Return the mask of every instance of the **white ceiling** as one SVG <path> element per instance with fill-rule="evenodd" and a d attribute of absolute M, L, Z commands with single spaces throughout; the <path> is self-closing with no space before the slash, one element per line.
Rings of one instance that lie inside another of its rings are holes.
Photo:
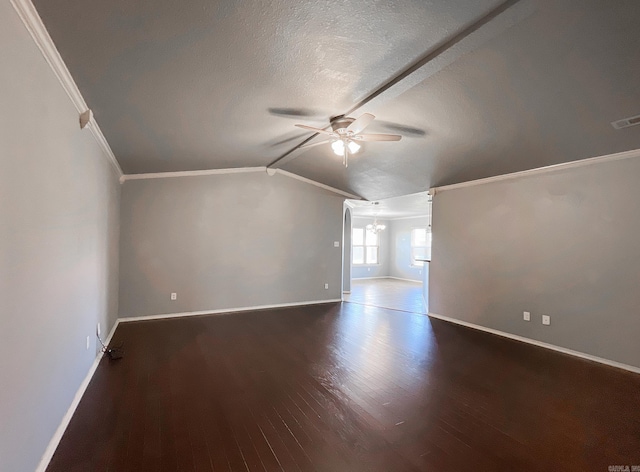
<path fill-rule="evenodd" d="M 398 0 L 383 2 L 324 0 L 274 0 L 264 4 L 237 0 L 176 2 L 169 0 L 34 0 L 36 7 L 126 174 L 271 165 L 371 200 L 420 192 L 432 187 L 639 148 L 640 126 L 614 131 L 609 122 L 640 113 L 640 0 Z M 296 122 L 326 127 L 331 116 L 347 113 L 355 117 L 366 111 L 378 116 L 367 132 L 399 132 L 404 138 L 398 143 L 366 143 L 345 169 L 327 145 L 299 151 L 295 148 L 313 135 L 293 127 Z"/>
<path fill-rule="evenodd" d="M 419 216 L 428 216 L 430 211 L 430 197 L 427 191 L 419 193 L 376 201 L 346 200 L 351 209 L 352 215 L 356 217 L 377 217 L 383 219 L 403 218 Z"/>

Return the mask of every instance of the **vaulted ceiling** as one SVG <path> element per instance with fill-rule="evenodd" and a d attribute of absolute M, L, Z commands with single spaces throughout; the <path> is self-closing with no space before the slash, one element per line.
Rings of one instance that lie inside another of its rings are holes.
<path fill-rule="evenodd" d="M 371 200 L 423 191 L 431 187 L 639 148 L 640 126 L 615 131 L 610 122 L 640 113 L 640 2 L 633 0 L 401 0 L 384 2 L 323 0 L 224 1 L 118 0 L 34 0 L 37 9 L 126 174 L 259 166 L 278 167 Z M 325 128 L 332 116 L 344 114 L 355 117 L 369 111 L 378 117 L 366 131 L 403 134 L 402 142 L 365 143 L 346 169 L 327 144 L 300 151 L 296 148 L 314 135 L 293 127 L 296 122 Z"/>

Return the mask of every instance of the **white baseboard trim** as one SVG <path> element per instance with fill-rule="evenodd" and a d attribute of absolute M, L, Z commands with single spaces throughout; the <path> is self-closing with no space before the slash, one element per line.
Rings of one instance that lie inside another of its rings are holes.
<path fill-rule="evenodd" d="M 422 283 L 422 281 L 421 280 L 409 279 L 397 277 L 392 276 L 388 276 L 387 278 L 404 281 L 416 283 Z"/>
<path fill-rule="evenodd" d="M 67 411 L 63 417 L 59 425 L 49 443 L 36 469 L 36 472 L 45 472 L 73 415 L 83 396 L 105 352 L 100 352 L 96 357 L 85 377 L 78 389 Z M 104 343 L 108 346 L 116 329 L 119 324 L 119 320 L 116 321 Z"/>
<path fill-rule="evenodd" d="M 104 342 L 104 344 L 108 346 L 116 330 L 120 323 L 137 321 L 192 316 L 212 314 L 229 314 L 238 312 L 267 309 L 322 304 L 341 302 L 341 299 L 331 299 L 327 300 L 322 300 L 266 305 L 247 307 L 190 312 L 169 314 L 152 315 L 137 317 L 126 317 L 117 319 Z M 104 354 L 101 351 L 96 357 L 85 377 L 79 387 L 69 407 L 49 443 L 35 471 L 36 472 L 45 472 L 73 415 L 83 396 Z"/>
<path fill-rule="evenodd" d="M 559 352 L 613 367 L 640 374 L 640 367 L 630 365 L 602 358 L 581 352 L 520 336 L 460 320 L 446 316 L 429 312 L 428 316 L 434 318 L 475 329 L 496 335 L 518 341 L 530 344 Z"/>
<path fill-rule="evenodd" d="M 352 277 L 352 280 L 364 280 L 385 279 L 392 279 L 405 281 L 417 283 L 422 283 L 422 281 L 418 280 L 401 278 L 397 277 L 389 276 L 379 276 L 375 277 Z"/>
<path fill-rule="evenodd" d="M 187 312 L 138 316 L 136 317 L 122 317 L 117 320 L 121 323 L 128 322 L 174 318 L 194 316 L 230 314 L 239 312 L 265 310 L 268 309 L 292 307 L 341 302 L 341 299 L 330 299 L 326 300 L 321 300 L 297 302 L 254 306 L 233 308 L 228 308 Z"/>

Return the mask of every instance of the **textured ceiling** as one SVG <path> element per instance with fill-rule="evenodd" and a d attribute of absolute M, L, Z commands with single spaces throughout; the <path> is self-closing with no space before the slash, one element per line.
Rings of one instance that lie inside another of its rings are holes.
<path fill-rule="evenodd" d="M 295 151 L 278 167 L 372 200 L 422 191 L 436 186 L 637 148 L 640 148 L 640 126 L 616 131 L 609 122 L 640 113 L 640 32 L 640 2 L 633 0 L 510 0 L 505 10 L 431 62 L 411 73 L 363 107 L 361 102 L 399 73 L 501 5 L 500 1 L 457 0 L 364 2 L 278 0 L 269 2 L 137 0 L 34 0 L 35 5 L 126 174 L 270 165 L 311 135 L 293 127 L 296 122 L 325 127 L 330 117 L 354 109 L 352 117 L 367 111 L 378 116 L 367 132 L 399 132 L 405 136 L 399 143 L 366 143 L 346 170 L 327 145 Z"/>

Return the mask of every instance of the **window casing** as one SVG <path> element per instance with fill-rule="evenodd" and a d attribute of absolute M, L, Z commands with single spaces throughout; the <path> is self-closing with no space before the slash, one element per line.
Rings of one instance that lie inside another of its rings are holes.
<path fill-rule="evenodd" d="M 352 263 L 355 265 L 375 265 L 379 263 L 379 235 L 363 228 L 352 228 Z"/>

